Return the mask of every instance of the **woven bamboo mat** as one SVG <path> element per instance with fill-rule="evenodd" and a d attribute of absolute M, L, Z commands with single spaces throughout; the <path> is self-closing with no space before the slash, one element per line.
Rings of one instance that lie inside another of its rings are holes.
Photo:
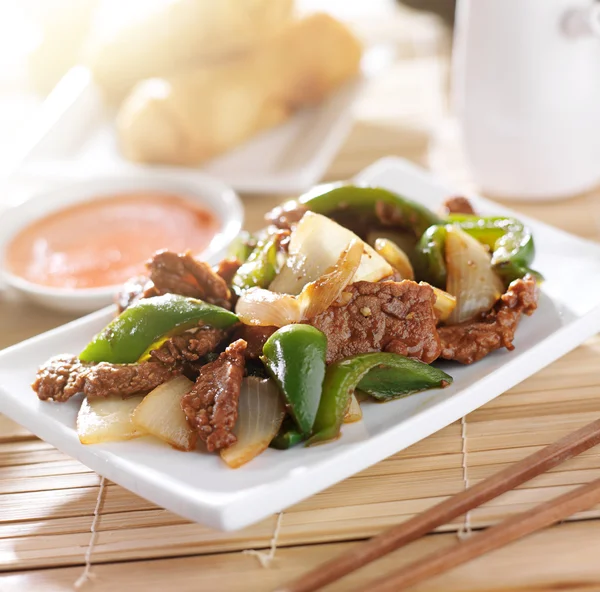
<path fill-rule="evenodd" d="M 265 591 L 388 526 L 396 524 L 600 416 L 600 337 L 596 337 L 544 370 L 453 425 L 349 479 L 277 515 L 237 533 L 221 533 L 187 521 L 101 479 L 82 465 L 0 416 L 0 571 L 11 572 L 0 576 L 0 592 L 70 590 L 82 573 L 87 554 L 93 565 L 90 590 L 147 590 Z M 370 84 L 357 107 L 357 124 L 327 175 L 329 179 L 348 178 L 379 157 L 394 153 L 431 166 L 463 187 L 470 187 L 451 132 L 432 137 L 432 128 L 438 128 L 444 112 L 440 92 L 445 64 L 433 55 L 398 63 L 387 76 Z M 600 567 L 596 558 L 600 542 L 600 521 L 599 507 L 573 517 L 571 522 L 546 531 L 432 580 L 414 591 L 455 592 L 462 590 L 537 592 L 560 589 L 585 591 L 600 590 Z M 600 448 L 595 448 L 443 527 L 440 534 L 428 537 L 370 567 L 347 583 L 332 586 L 330 590 L 346 590 L 424 553 L 454 543 L 457 530 L 482 528 L 600 476 Z M 554 204 L 516 204 L 516 209 L 589 239 L 600 240 L 600 195 L 599 191 Z M 6 298 L 0 308 L 0 348 L 70 320 Z M 263 212 L 279 201 L 281 197 L 246 196 L 248 227 L 259 228 Z M 240 552 L 249 549 L 269 550 L 278 523 L 276 559 L 269 569 L 262 569 L 255 558 Z"/>
<path fill-rule="evenodd" d="M 560 591 L 595 592 L 599 591 L 600 571 L 597 560 L 597 550 L 600 546 L 600 528 L 589 528 L 589 521 L 561 525 L 502 549 L 413 588 L 410 592 L 555 592 Z M 92 592 L 139 591 L 242 592 L 271 590 L 308 569 L 349 549 L 353 543 L 290 547 L 278 550 L 277 560 L 269 570 L 257 568 L 255 558 L 236 553 L 147 561 L 110 563 L 94 566 L 94 577 L 89 588 Z M 426 554 L 454 544 L 457 538 L 452 533 L 426 537 L 409 546 L 354 574 L 349 583 L 342 581 L 327 588 L 327 592 L 339 592 L 351 590 Z M 62 592 L 70 590 L 81 573 L 80 566 L 0 576 L 0 589 L 4 592 L 21 592 L 25 591 Z"/>

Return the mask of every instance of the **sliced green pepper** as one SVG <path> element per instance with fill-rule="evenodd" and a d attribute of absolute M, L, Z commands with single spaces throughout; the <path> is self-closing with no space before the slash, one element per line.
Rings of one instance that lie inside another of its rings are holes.
<path fill-rule="evenodd" d="M 259 242 L 245 262 L 237 271 L 232 281 L 232 288 L 239 297 L 246 290 L 253 287 L 257 287 L 266 288 L 274 280 L 277 270 L 277 240 L 273 237 L 263 242 Z"/>
<path fill-rule="evenodd" d="M 442 222 L 438 216 L 423 205 L 382 188 L 334 184 L 326 184 L 318 187 L 299 198 L 299 202 L 313 212 L 328 215 L 337 210 L 343 210 L 350 209 L 362 215 L 375 215 L 375 209 L 378 202 L 394 207 L 392 217 L 399 227 L 407 228 L 413 231 L 419 238 L 428 227 Z"/>
<path fill-rule="evenodd" d="M 431 380 L 432 369 L 424 363 L 409 359 L 401 355 L 390 353 L 371 353 L 354 356 L 329 365 L 326 373 L 321 400 L 313 428 L 313 435 L 306 444 L 311 445 L 335 439 L 339 436 L 341 426 L 353 392 L 371 370 L 378 368 L 379 381 L 374 380 L 369 387 L 375 392 L 379 389 L 380 395 L 389 391 L 389 385 L 385 386 L 381 378 L 386 369 L 403 370 L 407 378 L 405 383 L 404 373 L 394 372 L 394 378 L 397 382 L 395 387 L 396 393 L 413 386 L 419 375 L 424 382 L 428 381 L 432 388 L 436 386 L 444 386 L 452 380 L 449 376 L 441 380 Z"/>
<path fill-rule="evenodd" d="M 293 419 L 288 416 L 285 419 L 279 432 L 271 442 L 269 447 L 280 450 L 285 450 L 297 445 L 305 439 L 302 433 L 296 427 Z"/>
<path fill-rule="evenodd" d="M 119 364 L 135 363 L 150 345 L 166 334 L 178 329 L 183 331 L 200 323 L 217 328 L 227 328 L 238 322 L 238 317 L 233 313 L 220 307 L 192 298 L 171 294 L 143 299 L 128 308 L 117 317 L 84 348 L 79 357 L 83 362 L 107 362 Z"/>
<path fill-rule="evenodd" d="M 227 256 L 230 258 L 234 258 L 242 263 L 246 262 L 252 252 L 256 246 L 256 239 L 251 234 L 246 231 L 241 231 L 237 237 L 232 241 L 227 251 Z"/>
<path fill-rule="evenodd" d="M 419 280 L 428 282 L 432 285 L 442 289 L 446 288 L 447 273 L 444 252 L 444 248 L 446 236 L 446 227 L 443 225 L 433 225 L 425 231 L 416 245 L 413 251 L 411 260 L 416 276 Z"/>
<path fill-rule="evenodd" d="M 533 237 L 529 228 L 525 226 L 517 219 L 508 217 L 481 217 L 470 215 L 450 215 L 449 220 L 460 225 L 463 230 L 481 242 L 489 246 L 492 252 L 492 263 L 497 273 L 507 284 L 516 279 L 521 278 L 529 272 L 541 280 L 543 276 L 529 268 L 535 256 L 535 249 Z"/>
<path fill-rule="evenodd" d="M 284 395 L 290 411 L 301 433 L 306 436 L 310 435 L 319 406 L 326 365 L 327 339 L 321 331 L 309 325 L 296 324 L 283 327 L 270 336 L 263 348 L 262 361 Z"/>
<path fill-rule="evenodd" d="M 529 273 L 542 280 L 543 276 L 529 267 L 535 256 L 534 240 L 530 230 L 519 221 L 513 218 L 501 217 L 481 217 L 473 215 L 455 214 L 449 216 L 448 221 L 459 226 L 463 230 L 483 244 L 487 245 L 492 252 L 491 262 L 496 272 L 507 285 L 514 280 L 523 277 Z M 418 278 L 440 288 L 445 289 L 446 281 L 446 266 L 444 254 L 446 227 L 442 225 L 436 225 L 427 229 L 415 247 L 413 254 L 412 262 Z"/>
<path fill-rule="evenodd" d="M 381 365 L 373 368 L 359 382 L 357 388 L 379 400 L 390 400 L 433 388 L 442 388 L 454 382 L 451 376 L 436 368 L 410 359 L 405 358 L 397 361 L 394 367 Z"/>

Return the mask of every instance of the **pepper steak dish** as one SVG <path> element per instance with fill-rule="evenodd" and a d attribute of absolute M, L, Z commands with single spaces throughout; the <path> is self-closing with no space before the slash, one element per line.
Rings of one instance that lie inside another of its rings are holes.
<path fill-rule="evenodd" d="M 59 355 L 40 367 L 33 388 L 41 400 L 63 402 L 80 393 L 84 394 L 76 425 L 83 444 L 153 435 L 182 450 L 194 450 L 200 440 L 208 452 L 218 451 L 229 467 L 239 467 L 270 447 L 285 449 L 303 442 L 310 445 L 337 439 L 343 423 L 361 419 L 360 402 L 369 399 L 384 401 L 451 384 L 452 377 L 431 364 L 439 359 L 471 364 L 502 347 L 512 350 L 515 332 L 523 314 L 530 315 L 536 310 L 540 275 L 529 268 L 535 254 L 531 231 L 515 218 L 479 216 L 465 197 L 450 197 L 438 213 L 384 189 L 336 184 L 319 188 L 268 213 L 267 227 L 255 235 L 242 234 L 231 247 L 229 255 L 214 268 L 189 253 L 158 252 L 147 262 L 147 274 L 127 281 L 117 298 L 119 315 L 77 355 Z"/>

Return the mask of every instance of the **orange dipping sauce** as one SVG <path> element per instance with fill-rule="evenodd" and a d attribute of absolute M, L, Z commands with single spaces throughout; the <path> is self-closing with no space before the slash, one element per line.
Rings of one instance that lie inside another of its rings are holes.
<path fill-rule="evenodd" d="M 144 271 L 144 263 L 156 250 L 165 249 L 180 252 L 190 249 L 193 253 L 199 253 L 207 247 L 220 227 L 216 217 L 190 200 L 166 193 L 144 192 L 104 196 L 57 211 L 22 229 L 7 246 L 5 261 L 7 269 L 15 275 L 34 283 L 57 288 L 96 288 L 118 284 Z"/>

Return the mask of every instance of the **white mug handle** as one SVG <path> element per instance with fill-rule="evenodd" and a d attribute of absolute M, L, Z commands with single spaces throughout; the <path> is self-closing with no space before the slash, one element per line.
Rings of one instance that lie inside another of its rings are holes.
<path fill-rule="evenodd" d="M 587 8 L 573 9 L 566 13 L 563 22 L 563 29 L 569 37 L 595 36 L 600 38 L 600 2 L 595 2 Z"/>

